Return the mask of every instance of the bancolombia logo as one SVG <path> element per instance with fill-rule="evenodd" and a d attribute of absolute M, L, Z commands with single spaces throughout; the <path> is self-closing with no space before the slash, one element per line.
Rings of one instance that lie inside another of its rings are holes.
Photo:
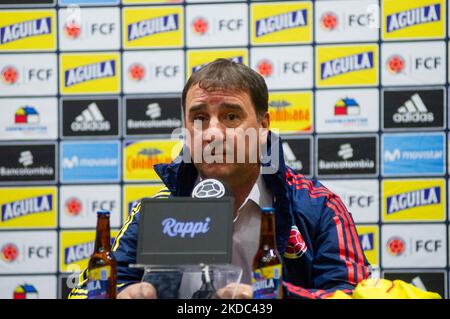
<path fill-rule="evenodd" d="M 377 174 L 377 161 L 378 155 L 377 140 L 377 136 L 368 136 L 366 137 L 345 137 L 317 138 L 317 154 L 318 158 L 317 175 L 327 176 L 336 175 L 362 175 L 372 176 Z"/>
<path fill-rule="evenodd" d="M 126 99 L 126 135 L 132 135 L 159 134 L 171 134 L 174 129 L 182 126 L 182 120 L 181 99 L 178 97 L 166 97 L 162 98 L 151 98 L 147 99 L 141 98 Z"/>
<path fill-rule="evenodd" d="M 56 177 L 56 144 L 22 144 L 14 145 L 8 144 L 6 145 L 0 145 L 0 152 L 3 154 L 8 154 L 8 156 L 2 156 L 0 159 L 0 182 L 21 182 L 44 181 L 55 181 Z"/>
<path fill-rule="evenodd" d="M 186 236 L 193 238 L 198 234 L 206 234 L 209 230 L 209 224 L 211 220 L 208 216 L 204 222 L 179 222 L 173 218 L 167 218 L 162 221 L 163 230 L 163 234 L 164 234 L 170 237 L 176 237 L 178 236 L 182 238 Z"/>

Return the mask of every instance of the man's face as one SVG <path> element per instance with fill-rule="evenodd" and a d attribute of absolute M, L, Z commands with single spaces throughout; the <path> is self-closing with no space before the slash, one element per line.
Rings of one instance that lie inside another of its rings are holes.
<path fill-rule="evenodd" d="M 189 133 L 187 144 L 196 167 L 203 178 L 218 178 L 231 185 L 244 180 L 253 169 L 259 169 L 259 147 L 261 142 L 265 142 L 269 125 L 269 114 L 265 114 L 262 119 L 258 119 L 249 94 L 243 91 L 232 91 L 222 90 L 206 91 L 195 85 L 189 89 L 186 97 L 185 122 L 186 128 Z"/>

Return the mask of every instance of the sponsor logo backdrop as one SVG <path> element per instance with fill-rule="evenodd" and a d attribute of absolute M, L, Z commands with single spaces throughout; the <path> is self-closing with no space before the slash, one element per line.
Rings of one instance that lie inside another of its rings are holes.
<path fill-rule="evenodd" d="M 163 186 L 151 165 L 170 161 L 181 148 L 180 140 L 170 140 L 170 133 L 183 125 L 181 92 L 187 77 L 218 56 L 247 64 L 264 77 L 269 89 L 269 109 L 272 127 L 280 131 L 286 164 L 308 177 L 316 177 L 341 197 L 354 219 L 364 251 L 370 263 L 378 266 L 385 278 L 406 280 L 421 288 L 436 291 L 447 297 L 449 285 L 448 152 L 449 25 L 447 0 L 330 0 L 310 1 L 176 0 L 0 0 L 0 149 L 4 155 L 0 160 L 0 274 L 1 298 L 55 298 L 67 295 L 68 285 L 75 278 L 69 274 L 85 266 L 92 249 L 97 209 L 110 209 L 114 237 L 140 198 L 154 195 Z"/>

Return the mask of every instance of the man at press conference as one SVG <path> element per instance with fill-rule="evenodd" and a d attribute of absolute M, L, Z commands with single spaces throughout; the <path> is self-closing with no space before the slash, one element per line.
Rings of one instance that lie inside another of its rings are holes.
<path fill-rule="evenodd" d="M 368 263 L 364 255 L 352 217 L 338 197 L 315 180 L 307 179 L 284 164 L 282 148 L 278 136 L 269 131 L 270 121 L 268 110 L 268 91 L 264 79 L 249 67 L 224 59 L 219 59 L 205 66 L 190 77 L 183 90 L 182 99 L 187 134 L 186 145 L 179 157 L 169 164 L 156 164 L 155 169 L 165 186 L 155 197 L 162 198 L 181 196 L 190 196 L 197 181 L 208 178 L 216 178 L 228 185 L 235 201 L 233 227 L 232 264 L 241 267 L 243 271 L 242 283 L 237 288 L 237 298 L 252 298 L 251 276 L 252 261 L 259 244 L 261 216 L 261 207 L 271 206 L 275 207 L 276 242 L 278 251 L 283 258 L 283 281 L 285 298 L 327 298 L 337 290 L 350 294 L 358 283 L 369 276 Z M 153 284 L 142 281 L 143 270 L 127 267 L 136 262 L 137 237 L 140 203 L 133 210 L 119 233 L 113 246 L 114 255 L 117 261 L 118 298 L 165 298 L 164 286 L 157 279 Z M 223 154 L 211 154 L 225 158 L 227 152 L 233 152 L 233 161 L 226 160 L 212 162 L 193 158 L 200 147 L 200 151 L 224 149 Z M 86 270 L 81 273 L 78 286 L 72 290 L 68 298 L 87 298 L 87 275 Z M 250 130 L 257 132 L 257 144 L 244 137 L 245 144 L 233 143 L 234 149 L 227 148 L 231 139 L 237 140 Z M 261 153 L 261 149 L 267 149 L 269 158 L 277 158 L 278 163 L 249 160 L 252 155 Z M 218 298 L 230 298 L 235 287 L 231 284 L 217 291 Z M 201 143 L 195 143 L 194 138 L 200 132 L 202 139 Z M 246 159 L 240 162 L 236 160 L 240 151 Z M 264 170 L 267 165 L 275 167 L 274 171 Z"/>

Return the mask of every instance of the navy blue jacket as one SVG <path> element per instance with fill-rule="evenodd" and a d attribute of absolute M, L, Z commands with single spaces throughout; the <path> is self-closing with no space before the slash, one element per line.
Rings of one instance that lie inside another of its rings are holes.
<path fill-rule="evenodd" d="M 284 262 L 283 278 L 286 298 L 325 298 L 338 289 L 350 294 L 358 282 L 368 277 L 368 263 L 364 255 L 351 214 L 346 209 L 340 198 L 314 179 L 308 179 L 285 165 L 280 139 L 276 148 L 279 153 L 279 166 L 275 174 L 263 174 L 263 180 L 274 198 L 277 248 Z M 128 285 L 142 280 L 142 271 L 127 267 L 135 262 L 140 203 L 133 210 L 119 233 L 113 246 L 114 254 L 118 263 L 118 287 L 119 291 Z M 182 162 L 181 155 L 171 164 L 155 164 L 155 170 L 166 186 L 154 197 L 163 198 L 175 196 L 190 196 L 198 174 L 193 164 Z M 154 278 L 159 297 L 172 297 L 163 293 L 178 285 L 161 277 Z M 86 269 L 80 276 L 80 285 L 72 290 L 69 298 L 86 298 Z"/>

